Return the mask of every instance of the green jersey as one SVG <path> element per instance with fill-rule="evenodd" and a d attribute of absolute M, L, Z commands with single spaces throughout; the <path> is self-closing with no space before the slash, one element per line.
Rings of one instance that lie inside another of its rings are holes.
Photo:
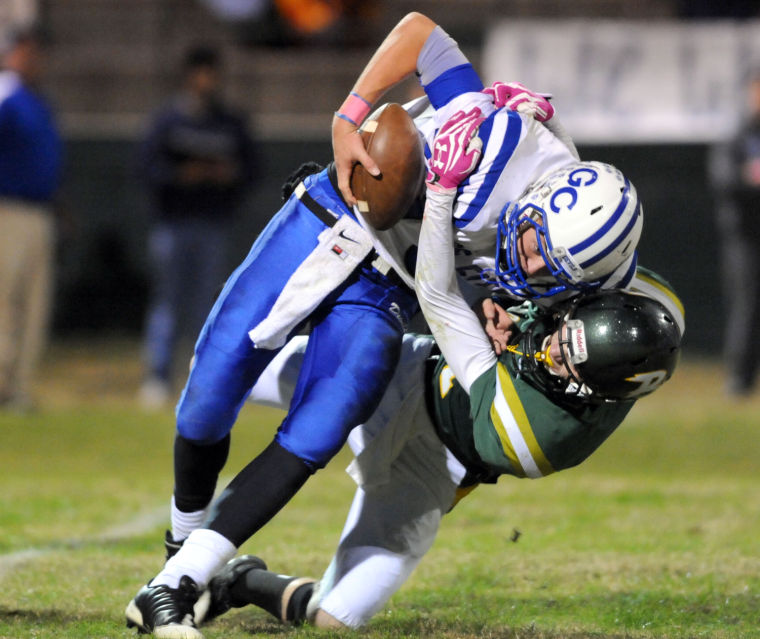
<path fill-rule="evenodd" d="M 465 483 L 492 482 L 501 474 L 537 478 L 577 465 L 591 455 L 623 421 L 635 401 L 591 403 L 578 396 L 546 396 L 516 370 L 515 358 L 508 352 L 498 358 L 497 363 L 474 381 L 468 395 L 454 377 L 444 358 L 439 359 L 427 379 L 427 397 L 429 410 L 440 438 L 469 471 Z M 684 308 L 671 285 L 654 272 L 639 267 L 630 291 L 650 296 L 670 311 L 682 332 L 684 325 Z M 513 317 L 523 329 L 536 318 L 537 309 L 529 303 L 520 306 Z"/>
<path fill-rule="evenodd" d="M 492 368 L 481 375 L 472 386 L 469 396 L 457 381 L 443 358 L 439 359 L 427 381 L 429 406 L 439 437 L 468 470 L 467 483 L 492 482 L 502 473 L 521 477 L 538 478 L 579 464 L 598 448 L 620 424 L 633 406 L 633 401 L 590 404 L 575 396 L 560 399 L 547 397 L 516 373 L 513 356 L 505 352 Z"/>

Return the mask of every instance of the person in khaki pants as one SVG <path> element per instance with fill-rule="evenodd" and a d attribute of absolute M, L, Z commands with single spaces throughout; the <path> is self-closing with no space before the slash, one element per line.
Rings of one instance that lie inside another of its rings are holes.
<path fill-rule="evenodd" d="M 0 203 L 0 409 L 27 409 L 31 406 L 33 374 L 46 339 L 50 306 L 54 241 L 54 222 L 52 214 L 52 200 L 58 187 L 61 159 L 61 141 L 50 109 L 35 87 L 42 71 L 43 45 L 39 34 L 33 27 L 0 34 Z"/>

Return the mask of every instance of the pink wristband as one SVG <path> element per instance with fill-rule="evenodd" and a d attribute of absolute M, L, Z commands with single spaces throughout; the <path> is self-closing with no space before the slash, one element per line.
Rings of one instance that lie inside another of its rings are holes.
<path fill-rule="evenodd" d="M 371 108 L 371 104 L 355 92 L 351 92 L 340 108 L 336 113 L 337 116 L 348 121 L 358 127 L 367 115 Z"/>

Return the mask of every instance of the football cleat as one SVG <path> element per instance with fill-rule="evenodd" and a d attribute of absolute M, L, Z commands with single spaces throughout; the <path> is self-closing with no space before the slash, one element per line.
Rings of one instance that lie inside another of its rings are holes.
<path fill-rule="evenodd" d="M 249 571 L 254 569 L 267 570 L 267 565 L 263 560 L 253 555 L 243 555 L 230 560 L 209 582 L 208 588 L 201 596 L 195 606 L 194 613 L 195 620 L 198 625 L 205 623 L 235 607 L 242 607 L 251 602 L 236 599 L 229 590 L 238 579 Z"/>
<path fill-rule="evenodd" d="M 165 557 L 167 561 L 173 557 L 179 550 L 182 546 L 185 540 L 179 541 L 175 541 L 170 530 L 166 530 L 164 543 L 166 552 L 166 557 Z"/>
<path fill-rule="evenodd" d="M 203 639 L 203 635 L 195 626 L 193 612 L 194 605 L 199 599 L 199 590 L 195 581 L 186 575 L 181 578 L 177 589 L 165 585 L 143 586 L 125 610 L 127 628 L 137 627 L 139 634 L 152 634 L 158 639 Z"/>

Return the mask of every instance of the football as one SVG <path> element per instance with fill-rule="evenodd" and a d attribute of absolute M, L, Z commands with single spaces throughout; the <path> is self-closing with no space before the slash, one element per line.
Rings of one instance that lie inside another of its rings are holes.
<path fill-rule="evenodd" d="M 373 177 L 359 163 L 354 167 L 351 178 L 351 189 L 358 202 L 359 211 L 368 223 L 377 230 L 388 230 L 405 214 L 422 188 L 425 174 L 425 164 L 420 136 L 409 114 L 398 103 L 388 103 L 371 114 L 362 124 L 359 131 L 367 151 L 380 168 L 381 176 Z"/>

